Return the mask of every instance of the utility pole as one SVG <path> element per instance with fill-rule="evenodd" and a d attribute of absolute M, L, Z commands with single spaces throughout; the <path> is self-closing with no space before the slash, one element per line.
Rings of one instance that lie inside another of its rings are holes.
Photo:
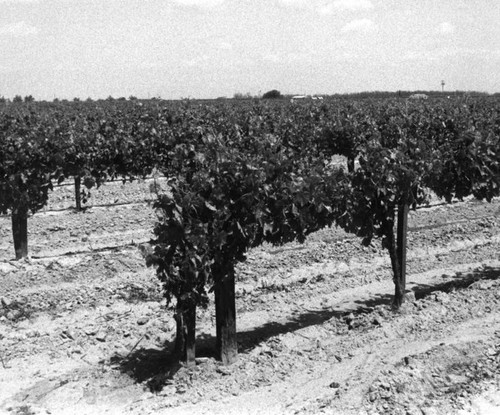
<path fill-rule="evenodd" d="M 444 93 L 444 90 L 445 82 L 443 79 L 441 82 L 442 89 L 442 93 Z"/>

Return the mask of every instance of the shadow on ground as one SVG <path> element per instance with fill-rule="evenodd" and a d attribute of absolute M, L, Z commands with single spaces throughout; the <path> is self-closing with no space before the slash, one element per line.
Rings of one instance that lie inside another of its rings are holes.
<path fill-rule="evenodd" d="M 437 291 L 446 292 L 450 292 L 454 290 L 467 288 L 474 283 L 480 281 L 496 280 L 500 278 L 500 268 L 490 267 L 487 267 L 470 272 L 464 273 L 457 273 L 454 277 L 444 276 L 450 278 L 450 280 L 445 282 L 433 285 L 423 284 L 416 284 L 413 289 L 416 299 L 421 299 Z"/>
<path fill-rule="evenodd" d="M 422 299 L 436 292 L 450 292 L 459 289 L 464 289 L 476 282 L 481 281 L 495 280 L 500 278 L 500 268 L 490 267 L 486 267 L 471 272 L 461 273 L 457 273 L 453 276 L 444 274 L 440 277 L 449 281 L 432 284 L 409 284 L 413 287 L 406 293 L 413 291 L 417 300 Z M 363 300 L 355 301 L 359 306 L 352 314 L 360 314 L 371 311 L 372 308 L 378 305 L 388 305 L 392 304 L 393 294 L 378 294 L 367 300 Z"/>
<path fill-rule="evenodd" d="M 139 383 L 146 381 L 160 374 L 165 374 L 170 377 L 174 375 L 181 366 L 174 357 L 168 344 L 164 346 L 166 347 L 162 350 L 150 348 L 144 348 L 138 349 L 126 356 L 115 354 L 110 359 L 110 364 L 118 368 L 121 372 L 126 374 Z"/>
<path fill-rule="evenodd" d="M 111 364 L 116 366 L 122 373 L 128 374 L 131 378 L 140 383 L 146 381 L 151 390 L 159 390 L 184 366 L 177 362 L 172 353 L 173 345 L 167 342 L 163 350 L 153 349 L 138 349 L 126 356 L 115 355 L 110 359 Z M 262 342 L 272 337 L 322 323 L 333 318 L 341 318 L 347 314 L 343 311 L 329 309 L 308 311 L 297 316 L 293 316 L 286 323 L 270 322 L 246 331 L 238 332 L 239 353 L 245 353 L 249 352 Z M 433 285 L 424 284 L 416 285 L 412 289 L 415 293 L 416 298 L 420 299 L 439 291 L 448 292 L 457 289 L 463 289 L 478 281 L 497 280 L 500 276 L 500 268 L 493 268 L 489 267 L 468 273 L 458 273 L 449 281 Z M 359 307 L 351 313 L 359 315 L 371 312 L 376 305 L 391 305 L 392 295 L 388 294 L 381 294 L 364 301 L 357 301 Z M 215 337 L 209 334 L 203 333 L 197 337 L 197 357 L 215 358 Z"/>

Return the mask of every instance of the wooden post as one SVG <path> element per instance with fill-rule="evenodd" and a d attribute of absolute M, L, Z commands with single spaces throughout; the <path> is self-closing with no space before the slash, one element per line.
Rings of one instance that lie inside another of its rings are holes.
<path fill-rule="evenodd" d="M 12 227 L 16 261 L 17 260 L 24 258 L 28 256 L 28 239 L 27 230 L 28 210 L 24 207 L 18 207 L 13 210 L 11 215 L 12 221 Z"/>
<path fill-rule="evenodd" d="M 354 172 L 355 168 L 355 157 L 349 157 L 347 158 L 347 162 L 348 172 L 350 173 Z"/>
<path fill-rule="evenodd" d="M 230 271 L 225 275 L 221 275 L 216 282 L 215 289 L 216 323 L 216 331 L 217 339 L 216 343 L 217 353 L 220 359 L 225 366 L 234 363 L 237 359 L 238 348 L 237 344 L 236 323 L 235 288 L 235 282 L 234 269 L 231 267 Z"/>
<path fill-rule="evenodd" d="M 184 317 L 181 306 L 179 300 L 178 301 L 174 318 L 176 322 L 176 332 L 174 353 L 177 359 L 180 361 L 184 359 L 185 347 L 185 326 Z"/>
<path fill-rule="evenodd" d="M 82 210 L 81 199 L 81 178 L 80 176 L 76 176 L 74 177 L 75 187 L 75 202 L 76 208 L 79 212 L 80 211 Z"/>
<path fill-rule="evenodd" d="M 196 307 L 194 304 L 190 304 L 188 308 L 185 310 L 186 336 L 186 340 L 185 344 L 186 348 L 185 353 L 185 358 L 186 366 L 190 367 L 195 366 L 196 348 L 195 349 L 196 339 Z"/>
<path fill-rule="evenodd" d="M 400 268 L 400 281 L 401 289 L 403 293 L 403 297 L 402 302 L 404 302 L 404 295 L 406 288 L 406 265 L 407 243 L 407 235 L 408 219 L 409 205 L 406 203 L 401 203 L 398 208 L 397 233 L 397 252 L 398 260 Z"/>

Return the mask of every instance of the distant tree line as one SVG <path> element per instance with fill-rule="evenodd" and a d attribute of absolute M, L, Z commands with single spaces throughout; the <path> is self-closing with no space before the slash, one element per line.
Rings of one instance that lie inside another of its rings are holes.
<path fill-rule="evenodd" d="M 496 92 L 491 94 L 485 92 L 456 90 L 454 91 L 408 90 L 399 90 L 397 91 L 366 91 L 351 93 L 320 94 L 326 98 L 363 99 L 405 98 L 415 94 L 424 94 L 431 98 L 461 97 L 465 96 L 474 97 L 500 97 L 500 92 Z M 245 93 L 238 92 L 233 95 L 233 99 L 241 100 L 258 99 L 290 99 L 296 94 L 283 94 L 278 90 L 274 89 L 264 93 L 263 95 L 253 95 L 249 92 Z M 11 99 L 0 96 L 0 105 L 10 103 L 34 102 L 35 98 L 31 95 L 26 96 L 16 95 Z M 93 99 L 89 97 L 85 100 L 86 102 L 101 101 L 130 101 L 141 100 L 134 96 L 129 96 L 128 99 L 124 97 L 114 98 L 111 95 L 104 99 Z M 68 99 L 53 98 L 53 102 L 69 102 Z M 211 99 L 192 99 L 196 101 L 211 101 Z M 228 97 L 222 96 L 216 100 L 226 100 Z M 80 102 L 81 98 L 75 97 L 73 102 Z M 153 97 L 152 100 L 160 100 L 161 98 Z M 181 100 L 186 100 L 186 98 L 181 98 Z M 46 100 L 36 100 L 42 102 Z M 175 100 L 165 100 L 168 101 L 177 101 Z"/>
<path fill-rule="evenodd" d="M 31 95 L 23 97 L 19 95 L 16 95 L 12 100 L 12 102 L 19 103 L 26 102 L 24 103 L 34 102 L 35 100 L 35 98 Z M 2 96 L 0 96 L 0 104 L 11 102 L 10 100 Z"/>

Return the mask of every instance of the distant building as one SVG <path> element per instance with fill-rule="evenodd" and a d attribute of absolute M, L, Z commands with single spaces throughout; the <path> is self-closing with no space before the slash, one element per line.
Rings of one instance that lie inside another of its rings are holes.
<path fill-rule="evenodd" d="M 294 102 L 298 100 L 302 100 L 307 99 L 307 96 L 305 95 L 296 95 L 291 98 L 291 102 Z"/>
<path fill-rule="evenodd" d="M 409 99 L 420 100 L 424 100 L 428 99 L 428 95 L 424 94 L 413 94 L 409 96 Z"/>
<path fill-rule="evenodd" d="M 296 95 L 292 97 L 291 100 L 292 103 L 297 101 L 304 100 L 323 100 L 323 97 L 321 96 L 302 95 L 301 95 Z"/>

